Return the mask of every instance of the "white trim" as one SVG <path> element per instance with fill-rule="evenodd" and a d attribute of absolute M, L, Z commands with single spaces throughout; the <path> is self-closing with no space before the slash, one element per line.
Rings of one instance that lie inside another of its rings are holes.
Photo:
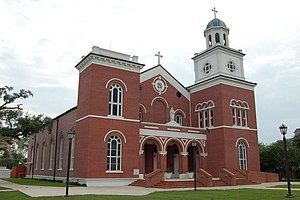
<path fill-rule="evenodd" d="M 190 93 L 180 84 L 168 73 L 160 66 L 158 66 L 146 71 L 141 73 L 140 78 L 140 83 L 144 82 L 150 79 L 159 75 L 160 75 L 168 82 L 177 90 L 187 99 L 190 100 Z"/>
<path fill-rule="evenodd" d="M 184 111 L 180 109 L 177 109 L 174 111 L 175 115 L 177 111 L 178 113 L 178 111 L 182 113 L 183 113 L 185 119 L 186 117 L 186 115 Z"/>
<path fill-rule="evenodd" d="M 146 107 L 142 104 L 140 102 L 140 105 L 143 109 L 146 114 L 147 112 Z"/>
<path fill-rule="evenodd" d="M 106 141 L 106 137 L 111 133 L 114 132 L 116 132 L 122 135 L 123 138 L 125 143 L 127 142 L 127 140 L 125 136 L 121 131 L 117 130 L 112 130 L 108 132 L 107 132 L 104 137 L 104 142 Z"/>
<path fill-rule="evenodd" d="M 156 99 L 160 99 L 164 101 L 166 104 L 168 109 L 169 107 L 169 105 L 166 99 L 162 98 L 164 97 L 156 96 L 158 97 L 153 98 L 150 105 L 153 106 L 153 104 Z"/>
<path fill-rule="evenodd" d="M 184 151 L 184 144 L 183 143 L 179 138 L 175 137 L 170 137 L 172 138 L 168 138 L 164 144 L 164 150 L 167 151 L 168 143 L 173 140 L 177 141 L 177 143 L 178 141 L 181 146 L 181 150 Z"/>
<path fill-rule="evenodd" d="M 118 78 L 113 78 L 109 80 L 108 80 L 105 87 L 108 88 L 108 84 L 109 85 L 111 81 L 115 81 L 116 80 L 121 82 L 125 88 L 125 89 L 127 93 L 127 84 L 126 86 L 125 82 Z"/>
<path fill-rule="evenodd" d="M 212 100 L 208 100 L 208 101 L 200 103 L 197 103 L 195 107 L 195 112 L 198 112 L 204 110 L 210 109 L 215 107 L 214 101 Z M 203 108 L 201 109 L 197 109 L 197 107 L 202 105 L 203 104 L 209 104 L 211 101 L 212 105 L 213 106 Z"/>
<path fill-rule="evenodd" d="M 159 129 L 159 127 L 151 126 L 144 126 L 144 128 L 155 129 Z"/>
<path fill-rule="evenodd" d="M 246 142 L 248 149 L 250 147 L 249 142 L 243 137 L 239 137 L 241 138 L 238 138 L 236 142 L 235 147 L 238 147 L 238 144 L 240 140 L 245 141 L 245 144 Z"/>
<path fill-rule="evenodd" d="M 162 150 L 163 148 L 163 144 L 161 140 L 157 137 L 155 136 L 150 136 L 152 135 L 144 137 L 142 141 L 141 140 L 140 145 L 139 152 L 143 152 L 142 151 L 144 152 L 143 148 L 144 144 L 147 139 L 152 139 L 157 142 L 158 142 Z"/>
<path fill-rule="evenodd" d="M 99 65 L 103 67 L 111 67 L 113 68 L 125 70 L 133 72 L 140 73 L 140 70 L 145 66 L 142 64 L 130 62 L 124 61 L 126 60 L 121 60 L 117 58 L 113 58 L 100 55 L 90 54 L 85 58 L 75 67 L 79 70 L 79 74 L 93 64 Z"/>
<path fill-rule="evenodd" d="M 206 131 L 206 129 L 204 128 L 193 127 L 185 126 L 180 126 L 180 128 L 191 129 L 199 130 L 199 131 L 203 130 L 201 131 Z M 140 123 L 145 124 L 160 126 L 164 126 L 165 128 L 166 124 L 155 123 L 151 122 L 146 122 L 144 121 Z M 177 126 L 168 125 L 166 126 L 174 127 L 178 128 L 178 123 Z"/>
<path fill-rule="evenodd" d="M 189 87 L 190 93 L 193 93 L 198 92 L 205 89 L 210 88 L 217 85 L 222 84 L 234 87 L 236 87 L 248 90 L 254 91 L 255 84 L 254 83 L 250 83 L 237 80 L 224 77 L 220 77 L 220 78 L 209 80 L 202 83 L 197 84 Z"/>
<path fill-rule="evenodd" d="M 200 133 L 200 131 L 190 130 L 186 130 L 190 133 Z"/>
<path fill-rule="evenodd" d="M 171 128 L 167 128 L 168 131 L 180 131 L 180 129 Z"/>
<path fill-rule="evenodd" d="M 221 126 L 208 127 L 209 130 L 217 129 L 222 128 L 239 129 L 246 130 L 254 131 L 257 131 L 257 129 L 255 129 L 247 127 L 235 126 L 231 126 L 223 125 Z"/>
<path fill-rule="evenodd" d="M 130 119 L 125 118 L 123 117 L 108 115 L 108 116 L 92 115 L 87 115 L 81 118 L 76 120 L 76 123 L 80 121 L 84 120 L 88 118 L 94 118 L 107 119 L 120 120 L 125 121 L 136 122 L 140 123 L 140 120 Z"/>
<path fill-rule="evenodd" d="M 168 131 L 154 130 L 144 129 L 140 129 L 140 135 L 144 135 L 147 136 L 152 135 L 150 136 L 155 136 L 159 137 L 159 136 L 175 138 L 182 138 L 193 139 L 206 140 L 207 138 L 207 136 L 203 134 L 193 134 L 185 132 L 178 132 Z"/>
<path fill-rule="evenodd" d="M 124 172 L 122 171 L 114 171 L 106 170 L 106 173 L 109 174 L 122 174 Z"/>

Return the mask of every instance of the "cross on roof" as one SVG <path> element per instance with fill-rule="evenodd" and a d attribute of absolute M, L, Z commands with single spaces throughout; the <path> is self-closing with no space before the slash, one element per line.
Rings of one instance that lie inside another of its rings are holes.
<path fill-rule="evenodd" d="M 214 18 L 216 18 L 216 13 L 218 13 L 218 12 L 215 8 L 214 6 L 214 9 L 211 10 L 214 12 Z"/>
<path fill-rule="evenodd" d="M 160 52 L 159 50 L 157 54 L 154 55 L 158 57 L 158 65 L 160 65 L 160 58 L 164 57 L 160 54 Z"/>

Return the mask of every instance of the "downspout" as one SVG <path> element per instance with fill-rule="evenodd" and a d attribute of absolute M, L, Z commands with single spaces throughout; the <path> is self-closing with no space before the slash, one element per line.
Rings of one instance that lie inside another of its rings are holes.
<path fill-rule="evenodd" d="M 56 168 L 57 154 L 57 142 L 58 132 L 59 122 L 59 118 L 57 118 L 56 134 L 55 141 L 55 146 L 54 161 L 53 176 L 53 181 L 55 181 L 56 173 Z"/>

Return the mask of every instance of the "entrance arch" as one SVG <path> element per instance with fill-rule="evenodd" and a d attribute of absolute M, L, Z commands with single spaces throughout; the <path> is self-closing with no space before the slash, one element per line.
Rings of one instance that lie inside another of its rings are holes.
<path fill-rule="evenodd" d="M 145 174 L 146 174 L 150 173 L 158 168 L 158 148 L 155 142 L 150 141 L 146 141 L 144 145 L 144 170 Z"/>

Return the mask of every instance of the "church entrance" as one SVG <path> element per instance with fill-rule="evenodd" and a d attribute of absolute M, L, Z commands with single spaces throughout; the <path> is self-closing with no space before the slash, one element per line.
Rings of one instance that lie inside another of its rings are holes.
<path fill-rule="evenodd" d="M 177 144 L 170 144 L 167 148 L 167 171 L 172 172 L 172 178 L 179 178 L 179 174 L 180 170 L 179 166 L 180 166 L 179 152 L 179 148 L 178 148 Z"/>
<path fill-rule="evenodd" d="M 153 171 L 157 169 L 158 163 L 157 147 L 155 143 L 153 142 L 148 142 L 144 145 L 145 161 L 144 165 L 145 169 L 145 174 L 151 173 Z"/>
<path fill-rule="evenodd" d="M 196 150 L 196 160 L 194 160 L 194 151 L 192 146 L 189 146 L 188 149 L 188 170 L 189 172 L 193 172 L 194 168 L 194 162 L 196 162 L 196 168 L 197 170 L 200 166 L 200 160 L 199 151 L 197 147 Z"/>

